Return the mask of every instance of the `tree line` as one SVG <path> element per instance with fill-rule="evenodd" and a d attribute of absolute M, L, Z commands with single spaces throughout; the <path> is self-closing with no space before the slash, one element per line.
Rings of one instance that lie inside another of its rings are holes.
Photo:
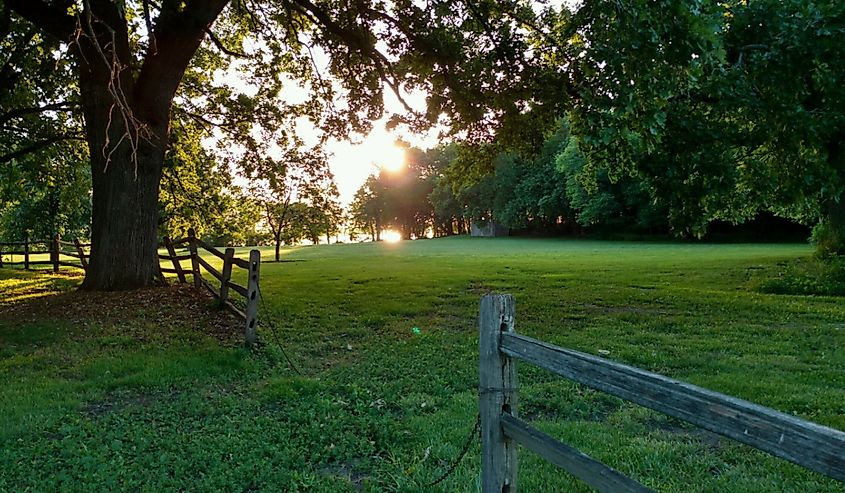
<path fill-rule="evenodd" d="M 378 240 L 384 230 L 398 231 L 404 239 L 468 234 L 472 224 L 496 223 L 516 233 L 541 234 L 581 234 L 624 231 L 635 234 L 669 234 L 668 207 L 657 202 L 646 182 L 633 176 L 611 182 L 606 173 L 596 178 L 593 189 L 585 188 L 583 173 L 586 159 L 566 120 L 561 120 L 554 131 L 545 140 L 539 153 L 530 159 L 514 153 L 499 153 L 492 158 L 492 170 L 471 181 L 456 173 L 465 152 L 473 152 L 456 144 L 444 145 L 428 150 L 408 149 L 406 169 L 399 172 L 383 170 L 370 176 L 358 191 L 349 209 L 350 226 L 353 233 Z"/>

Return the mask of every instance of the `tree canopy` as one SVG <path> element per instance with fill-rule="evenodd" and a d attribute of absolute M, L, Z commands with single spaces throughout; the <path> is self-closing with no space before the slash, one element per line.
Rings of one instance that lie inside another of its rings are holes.
<path fill-rule="evenodd" d="M 818 225 L 817 235 L 831 252 L 842 252 L 845 162 L 841 151 L 845 141 L 845 69 L 835 61 L 845 56 L 845 5 L 836 1 L 765 0 L 724 2 L 662 0 L 654 2 L 631 0 L 611 3 L 587 1 L 580 13 L 590 20 L 583 28 L 584 45 L 578 71 L 587 75 L 580 99 L 573 107 L 574 131 L 581 135 L 590 177 L 605 168 L 613 178 L 639 174 L 647 177 L 656 194 L 667 202 L 672 226 L 680 233 L 701 234 L 713 218 L 741 222 L 764 210 Z"/>

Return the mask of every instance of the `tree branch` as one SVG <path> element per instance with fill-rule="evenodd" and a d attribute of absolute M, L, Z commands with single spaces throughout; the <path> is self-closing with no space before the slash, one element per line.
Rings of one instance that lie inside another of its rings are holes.
<path fill-rule="evenodd" d="M 154 32 L 157 50 L 148 49 L 136 82 L 136 92 L 138 109 L 142 111 L 144 119 L 154 126 L 165 126 L 169 116 L 170 104 L 187 67 L 199 47 L 206 32 L 230 0 L 192 0 L 180 7 L 180 2 L 165 0 L 162 4 Z"/>
<path fill-rule="evenodd" d="M 68 14 L 68 10 L 73 4 L 72 0 L 64 0 L 58 5 L 50 4 L 41 0 L 5 0 L 6 5 L 19 15 L 31 22 L 47 33 L 63 40 L 69 39 L 72 35 L 75 29 L 76 25 L 74 17 Z"/>
<path fill-rule="evenodd" d="M 151 19 L 149 6 L 150 0 L 142 0 L 143 14 L 149 40 L 150 51 L 154 53 L 157 52 L 157 46 L 153 27 Z"/>
<path fill-rule="evenodd" d="M 216 47 L 223 53 L 233 57 L 241 58 L 245 58 L 249 57 L 246 54 L 239 52 L 226 48 L 222 42 L 209 28 L 205 28 L 204 31 L 209 38 Z"/>
<path fill-rule="evenodd" d="M 27 146 L 3 155 L 0 155 L 0 163 L 5 163 L 18 158 L 38 151 L 49 147 L 57 143 L 70 140 L 85 141 L 84 137 L 74 134 L 60 134 L 62 135 L 57 135 L 37 141 Z"/>
<path fill-rule="evenodd" d="M 351 48 L 357 50 L 372 61 L 379 74 L 381 80 L 387 84 L 408 113 L 417 114 L 402 96 L 396 76 L 392 70 L 392 64 L 378 49 L 357 33 L 345 28 L 331 19 L 329 15 L 309 0 L 294 0 L 299 8 L 300 12 L 316 19 L 316 23 L 321 25 L 330 33 L 336 36 Z"/>
<path fill-rule="evenodd" d="M 30 114 L 39 113 L 47 111 L 68 111 L 74 109 L 79 105 L 75 102 L 62 101 L 62 102 L 53 103 L 38 107 L 20 108 L 10 110 L 0 115 L 0 126 L 4 125 L 11 120 L 17 118 Z"/>
<path fill-rule="evenodd" d="M 226 122 L 216 122 L 207 118 L 200 114 L 189 111 L 186 109 L 177 107 L 174 111 L 175 112 L 181 113 L 191 118 L 207 128 L 210 126 L 226 130 L 235 130 L 239 124 L 247 122 L 246 118 L 244 119 Z"/>

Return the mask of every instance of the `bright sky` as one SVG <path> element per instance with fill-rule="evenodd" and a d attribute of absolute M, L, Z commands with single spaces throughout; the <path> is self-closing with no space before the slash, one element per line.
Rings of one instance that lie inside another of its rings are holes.
<path fill-rule="evenodd" d="M 404 166 L 405 152 L 397 143 L 398 138 L 414 147 L 425 149 L 437 146 L 438 129 L 432 129 L 428 134 L 414 134 L 395 130 L 390 132 L 386 130 L 387 117 L 394 113 L 404 112 L 404 108 L 393 93 L 386 89 L 384 101 L 386 118 L 373 122 L 372 131 L 366 135 L 352 135 L 346 140 L 331 139 L 323 148 L 329 155 L 329 166 L 334 175 L 342 205 L 348 205 L 352 200 L 355 193 L 370 174 L 376 173 L 381 169 L 399 170 Z M 244 82 L 239 73 L 238 63 L 234 62 L 227 72 L 217 72 L 214 77 L 216 84 L 228 85 L 250 96 L 254 95 L 258 89 Z M 307 118 L 301 118 L 296 123 L 296 133 L 309 146 L 316 145 L 319 139 L 319 133 Z M 284 101 L 294 104 L 303 102 L 307 97 L 307 92 L 292 79 L 286 79 L 286 87 L 281 96 Z M 425 111 L 425 93 L 418 92 L 410 94 L 403 93 L 403 97 L 412 108 L 419 111 Z M 247 187 L 248 183 L 242 178 L 235 178 L 235 185 Z M 213 146 L 217 138 L 213 136 L 206 140 L 206 145 Z M 323 54 L 317 53 L 315 57 L 318 61 Z"/>
<path fill-rule="evenodd" d="M 330 161 L 331 168 L 334 173 L 343 205 L 351 202 L 354 194 L 372 172 L 377 172 L 379 168 L 390 168 L 397 165 L 397 160 L 404 159 L 404 154 L 395 147 L 395 141 L 400 138 L 415 147 L 426 149 L 433 147 L 438 144 L 438 130 L 434 129 L 425 135 L 396 132 L 388 132 L 385 128 L 386 119 L 374 122 L 373 130 L 357 144 L 346 141 L 332 141 L 327 148 L 333 155 Z M 534 2 L 534 7 L 539 9 L 542 4 L 558 9 L 565 5 L 571 9 L 576 8 L 583 0 L 546 0 L 542 2 Z M 403 108 L 393 93 L 386 89 L 385 94 L 385 109 L 387 114 L 403 112 Z M 425 95 L 421 93 L 402 95 L 413 109 L 425 111 Z"/>
<path fill-rule="evenodd" d="M 397 136 L 385 130 L 383 120 L 358 144 L 354 144 L 348 141 L 333 141 L 326 147 L 332 156 L 329 164 L 336 181 L 341 197 L 342 204 L 349 204 L 357 190 L 363 183 L 369 175 L 378 171 L 379 167 L 394 169 L 401 166 L 404 161 L 404 151 L 395 145 Z"/>
<path fill-rule="evenodd" d="M 377 173 L 380 169 L 399 170 L 405 165 L 405 150 L 397 144 L 398 138 L 412 146 L 424 149 L 434 147 L 438 142 L 437 135 L 439 130 L 433 129 L 426 134 L 416 134 L 400 131 L 386 131 L 387 117 L 393 113 L 405 111 L 396 97 L 391 91 L 385 91 L 385 118 L 374 122 L 371 132 L 365 135 L 352 135 L 346 140 L 331 139 L 324 148 L 329 155 L 329 164 L 339 190 L 341 203 L 347 205 L 351 202 L 355 193 L 370 174 Z M 307 145 L 315 145 L 318 140 L 318 133 L 310 122 L 305 117 L 297 121 L 296 131 Z M 421 93 L 402 94 L 407 103 L 416 110 L 425 111 L 425 95 Z M 296 101 L 305 94 L 302 89 L 291 85 L 285 100 Z"/>
<path fill-rule="evenodd" d="M 373 123 L 373 130 L 356 144 L 349 141 L 331 141 L 326 148 L 333 155 L 330 159 L 330 166 L 336 180 L 343 204 L 348 204 L 358 189 L 370 174 L 377 173 L 379 169 L 396 170 L 404 166 L 405 153 L 403 149 L 395 144 L 399 137 L 413 146 L 424 149 L 434 147 L 438 142 L 436 129 L 424 135 L 403 132 L 390 132 L 385 129 L 386 118 Z M 403 111 L 393 93 L 386 93 L 385 102 L 386 114 Z M 410 98 L 409 103 L 415 107 L 424 107 L 424 97 L 420 95 Z"/>

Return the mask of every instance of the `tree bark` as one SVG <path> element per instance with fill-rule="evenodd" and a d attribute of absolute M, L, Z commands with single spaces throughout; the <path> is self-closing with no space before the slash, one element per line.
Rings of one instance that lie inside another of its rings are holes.
<path fill-rule="evenodd" d="M 837 255 L 841 255 L 845 254 L 845 197 L 841 193 L 838 201 L 832 200 L 828 202 L 828 221 L 832 233 L 836 235 L 837 242 L 835 252 Z"/>
<path fill-rule="evenodd" d="M 181 11 L 171 3 L 163 4 L 155 30 L 156 47 L 151 47 L 137 76 L 133 75 L 131 50 L 126 15 L 118 3 L 107 0 L 92 0 L 80 16 L 81 33 L 76 48 L 80 95 L 92 168 L 92 209 L 91 256 L 82 289 L 107 291 L 140 288 L 152 285 L 158 272 L 158 194 L 168 136 L 171 105 L 181 78 L 204 36 L 204 31 L 220 13 L 227 0 L 197 0 Z"/>
<path fill-rule="evenodd" d="M 70 44 L 76 56 L 80 94 L 93 175 L 92 248 L 89 266 L 82 288 L 90 290 L 116 290 L 150 286 L 157 272 L 157 248 L 158 190 L 167 139 L 171 105 L 182 76 L 210 26 L 230 0 L 193 0 L 189 2 L 163 1 L 148 48 L 139 71 L 133 63 L 124 3 L 111 0 L 87 0 L 79 13 L 72 12 L 75 1 L 7 0 L 7 6 L 29 21 L 45 34 Z"/>
<path fill-rule="evenodd" d="M 99 149 L 97 139 L 91 139 L 93 193 L 92 202 L 91 256 L 82 289 L 93 290 L 118 290 L 139 288 L 152 285 L 158 272 L 158 193 L 165 145 L 144 145 L 135 158 L 129 156 L 130 150 L 120 148 L 107 168 L 102 157 L 94 157 Z M 137 158 L 137 170 L 134 162 Z"/>
<path fill-rule="evenodd" d="M 81 102 L 92 169 L 92 204 L 91 255 L 82 290 L 121 290 L 151 286 L 158 271 L 157 245 L 158 192 L 167 137 L 171 97 L 167 93 L 167 86 L 162 86 L 159 91 L 135 94 L 136 83 L 128 67 L 131 57 L 125 20 L 115 6 L 92 1 L 98 21 L 82 27 L 89 35 L 80 39 L 78 50 L 78 66 Z"/>

